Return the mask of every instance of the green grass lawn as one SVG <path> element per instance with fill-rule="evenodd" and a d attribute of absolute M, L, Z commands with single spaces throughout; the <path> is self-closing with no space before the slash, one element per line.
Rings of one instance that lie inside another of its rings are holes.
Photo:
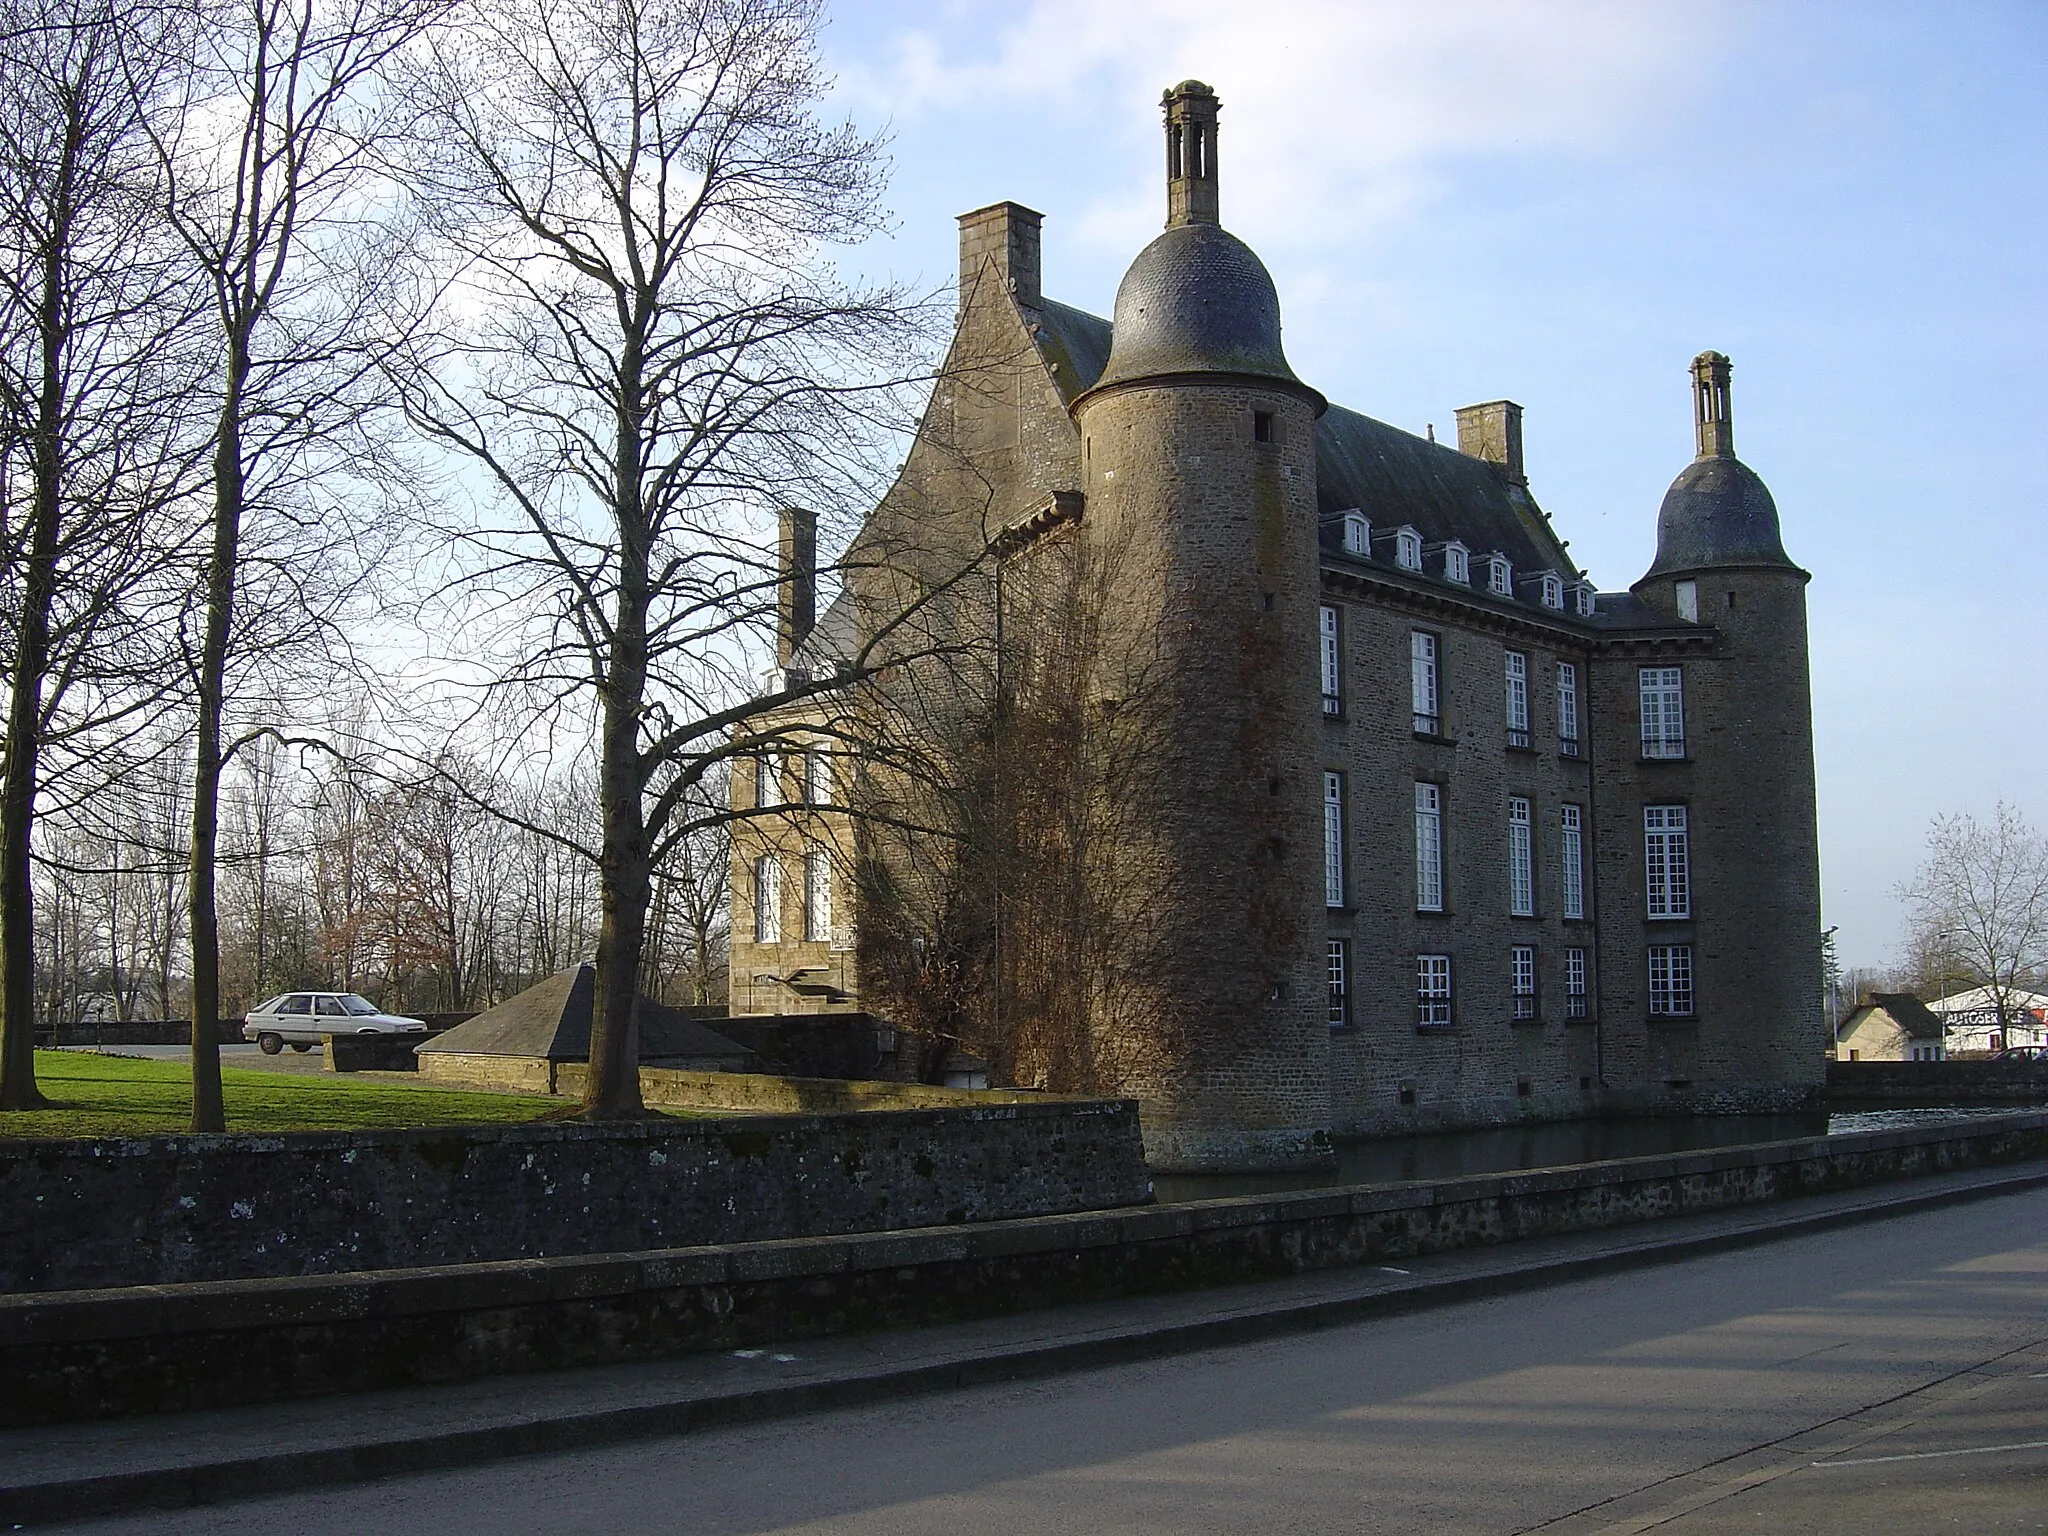
<path fill-rule="evenodd" d="M 342 1076 L 287 1074 L 225 1067 L 223 1077 L 227 1126 L 230 1131 L 267 1132 L 520 1122 L 566 1107 L 560 1098 L 431 1087 Z M 36 1051 L 38 1085 L 55 1106 L 49 1110 L 0 1113 L 0 1137 L 76 1137 L 185 1132 L 190 1122 L 190 1077 L 187 1063 L 72 1051 Z"/>

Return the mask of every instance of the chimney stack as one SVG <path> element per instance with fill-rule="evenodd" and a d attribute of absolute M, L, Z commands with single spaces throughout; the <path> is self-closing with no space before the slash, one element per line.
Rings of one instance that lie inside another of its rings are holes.
<path fill-rule="evenodd" d="M 816 514 L 806 509 L 785 506 L 779 514 L 777 616 L 777 663 L 787 669 L 795 653 L 810 635 L 816 620 Z"/>
<path fill-rule="evenodd" d="M 964 308 L 987 262 L 994 264 L 996 278 L 1022 307 L 1037 308 L 1041 301 L 1040 259 L 1042 214 L 1007 200 L 958 217 L 960 236 L 958 303 Z"/>
<path fill-rule="evenodd" d="M 1221 222 L 1217 173 L 1217 138 L 1220 101 L 1208 85 L 1190 78 L 1164 92 L 1161 100 L 1166 120 L 1168 202 L 1167 227 Z"/>
<path fill-rule="evenodd" d="M 1697 355 L 1691 367 L 1694 384 L 1697 445 L 1697 457 L 1734 457 L 1730 392 L 1731 363 L 1727 356 L 1714 351 L 1707 351 Z"/>
<path fill-rule="evenodd" d="M 1459 452 L 1502 466 L 1511 485 L 1526 487 L 1527 480 L 1524 463 L 1522 425 L 1523 408 L 1514 401 L 1501 400 L 1459 408 L 1456 413 Z"/>

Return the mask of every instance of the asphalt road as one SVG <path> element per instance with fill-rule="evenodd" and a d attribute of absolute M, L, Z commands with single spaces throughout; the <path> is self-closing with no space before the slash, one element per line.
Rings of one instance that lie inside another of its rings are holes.
<path fill-rule="evenodd" d="M 1772 1534 L 2048 1531 L 2048 1191 L 2007 1196 L 1543 1290 L 1318 1333 L 1048 1380 L 582 1453 L 70 1528 L 111 1532 L 770 1533 L 852 1536 L 1297 1533 L 1768 1533 Z"/>

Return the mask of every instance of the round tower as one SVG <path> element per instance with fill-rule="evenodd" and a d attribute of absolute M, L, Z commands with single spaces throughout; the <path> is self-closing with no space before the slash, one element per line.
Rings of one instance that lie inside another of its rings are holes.
<path fill-rule="evenodd" d="M 1158 1168 L 1280 1168 L 1327 1160 L 1330 1110 L 1322 885 L 1323 787 L 1316 682 L 1318 574 L 1314 426 L 1324 401 L 1295 377 L 1282 352 L 1277 291 L 1257 255 L 1219 225 L 1216 95 L 1193 79 L 1165 92 L 1168 226 L 1133 262 L 1116 293 L 1112 350 L 1101 378 L 1072 407 L 1083 441 L 1083 578 L 1099 640 L 1086 706 L 1100 795 L 1097 848 L 1088 861 L 1112 980 L 1090 1002 L 1090 1037 L 1102 1081 L 1143 1101 L 1147 1154 Z"/>
<path fill-rule="evenodd" d="M 1669 1021 L 1688 1057 L 1667 1056 L 1667 1075 L 1688 1079 L 1695 1093 L 1719 1087 L 1739 1102 L 1761 1108 L 1796 1105 L 1822 1080 L 1826 1039 L 1822 1013 L 1820 890 L 1805 588 L 1811 577 L 1784 553 L 1776 505 L 1760 477 L 1734 455 L 1729 358 L 1710 350 L 1692 362 L 1697 457 L 1676 478 L 1660 505 L 1656 558 L 1633 590 L 1647 605 L 1674 620 L 1713 630 L 1712 646 L 1684 666 L 1685 749 L 1681 761 L 1666 765 L 1645 761 L 1641 774 L 1643 800 L 1675 801 L 1686 806 L 1691 864 L 1691 923 L 1678 928 L 1653 924 L 1647 942 L 1691 938 L 1696 1009 L 1691 1021 Z"/>

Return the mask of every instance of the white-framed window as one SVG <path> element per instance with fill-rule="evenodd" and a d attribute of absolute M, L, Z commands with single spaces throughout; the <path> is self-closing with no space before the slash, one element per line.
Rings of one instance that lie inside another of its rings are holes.
<path fill-rule="evenodd" d="M 1452 963 L 1449 954 L 1417 954 L 1417 1024 L 1419 1028 L 1449 1028 L 1452 1023 Z"/>
<path fill-rule="evenodd" d="M 1343 513 L 1341 518 L 1342 546 L 1347 553 L 1364 556 L 1370 554 L 1371 529 L 1369 521 L 1362 513 L 1354 509 Z"/>
<path fill-rule="evenodd" d="M 1345 903 L 1344 840 L 1344 781 L 1341 772 L 1324 772 L 1324 815 L 1326 907 L 1341 908 Z"/>
<path fill-rule="evenodd" d="M 1444 905 L 1442 858 L 1442 799 L 1440 787 L 1433 783 L 1418 782 L 1415 786 L 1416 904 L 1418 911 L 1441 912 Z"/>
<path fill-rule="evenodd" d="M 1546 571 L 1540 574 L 1540 591 L 1542 605 L 1547 608 L 1561 611 L 1564 607 L 1564 586 L 1562 578 L 1556 572 Z"/>
<path fill-rule="evenodd" d="M 1687 579 L 1676 582 L 1674 588 L 1676 606 L 1679 618 L 1686 622 L 1697 623 L 1699 619 L 1698 585 L 1696 580 Z"/>
<path fill-rule="evenodd" d="M 830 942 L 832 935 L 832 863 L 830 853 L 814 850 L 805 856 L 804 914 L 804 939 L 811 942 Z"/>
<path fill-rule="evenodd" d="M 756 761 L 755 789 L 757 806 L 768 807 L 784 803 L 783 775 L 784 767 L 781 753 L 763 753 Z"/>
<path fill-rule="evenodd" d="M 1508 831 L 1510 916 L 1531 916 L 1535 915 L 1534 892 L 1532 808 L 1529 800 L 1522 797 L 1509 797 Z"/>
<path fill-rule="evenodd" d="M 804 791 L 806 803 L 812 806 L 831 805 L 834 797 L 834 767 L 832 755 L 824 749 L 813 749 L 806 754 Z"/>
<path fill-rule="evenodd" d="M 1439 711 L 1438 638 L 1428 631 L 1411 631 L 1411 683 L 1413 731 L 1427 735 L 1439 734 L 1440 718 Z"/>
<path fill-rule="evenodd" d="M 1512 945 L 1510 953 L 1511 970 L 1512 1017 L 1518 1021 L 1537 1018 L 1537 964 L 1535 947 L 1528 945 Z"/>
<path fill-rule="evenodd" d="M 1639 695 L 1642 756 L 1647 759 L 1682 759 L 1686 752 L 1682 669 L 1678 667 L 1644 667 L 1639 670 Z"/>
<path fill-rule="evenodd" d="M 1581 582 L 1575 586 L 1575 605 L 1577 613 L 1583 617 L 1590 617 L 1595 614 L 1596 608 L 1594 588 L 1590 584 Z"/>
<path fill-rule="evenodd" d="M 1319 610 L 1322 697 L 1323 714 L 1333 716 L 1342 713 L 1341 679 L 1340 624 L 1338 609 L 1332 605 L 1322 605 Z"/>
<path fill-rule="evenodd" d="M 772 945 L 781 943 L 781 893 L 780 860 L 775 854 L 764 854 L 755 858 L 753 872 L 754 942 L 761 945 Z"/>
<path fill-rule="evenodd" d="M 1688 1017 L 1694 1014 L 1693 954 L 1691 945 L 1659 945 L 1648 948 L 1649 1011 L 1652 1016 Z"/>
<path fill-rule="evenodd" d="M 1470 551 L 1460 541 L 1452 540 L 1444 548 L 1445 578 L 1450 581 L 1470 585 Z"/>
<path fill-rule="evenodd" d="M 1512 564 L 1505 555 L 1496 552 L 1487 556 L 1488 590 L 1497 595 L 1511 597 L 1513 592 Z"/>
<path fill-rule="evenodd" d="M 1647 916 L 1652 919 L 1681 919 L 1690 917 L 1687 809 L 1681 805 L 1644 806 Z"/>
<path fill-rule="evenodd" d="M 1336 1030 L 1348 1027 L 1350 1023 L 1348 976 L 1348 940 L 1332 937 L 1328 942 L 1328 1022 L 1331 1029 Z"/>
<path fill-rule="evenodd" d="M 1579 700 L 1577 665 L 1570 662 L 1558 662 L 1557 667 L 1557 687 L 1559 746 L 1561 756 L 1579 756 Z"/>
<path fill-rule="evenodd" d="M 1505 714 L 1508 746 L 1527 749 L 1531 744 L 1528 680 L 1528 659 L 1526 653 L 1510 650 L 1505 653 Z"/>
<path fill-rule="evenodd" d="M 1561 878 L 1562 915 L 1566 920 L 1580 920 L 1585 918 L 1582 811 L 1579 805 L 1567 804 L 1561 808 L 1560 872 Z"/>
<path fill-rule="evenodd" d="M 1396 533 L 1396 564 L 1403 569 L 1420 572 L 1423 567 L 1423 541 L 1420 533 L 1411 526 L 1403 526 Z"/>
<path fill-rule="evenodd" d="M 1590 1016 L 1589 990 L 1588 953 L 1584 947 L 1568 947 L 1565 951 L 1565 1017 L 1569 1020 L 1581 1020 Z"/>

